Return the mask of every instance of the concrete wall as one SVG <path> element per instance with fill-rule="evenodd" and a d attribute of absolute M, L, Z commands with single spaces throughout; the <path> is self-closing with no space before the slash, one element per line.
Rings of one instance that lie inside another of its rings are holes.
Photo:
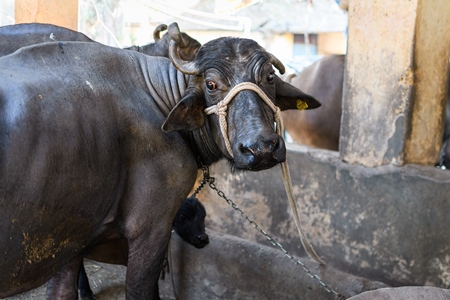
<path fill-rule="evenodd" d="M 290 144 L 288 153 L 294 193 L 302 213 L 304 228 L 318 254 L 331 266 L 346 272 L 395 286 L 410 285 L 431 285 L 444 288 L 450 288 L 450 210 L 450 172 L 427 166 L 409 165 L 398 167 L 392 165 L 373 168 L 346 164 L 340 160 L 337 152 L 309 148 Z M 279 167 L 260 172 L 231 174 L 227 162 L 221 162 L 211 167 L 211 176 L 216 177 L 216 185 L 265 230 L 279 240 L 289 252 L 301 256 L 305 254 L 301 246 L 295 225 L 290 213 Z M 207 210 L 207 228 L 234 235 L 270 246 L 264 236 L 256 230 L 209 187 L 205 187 L 199 195 Z"/>
<path fill-rule="evenodd" d="M 431 300 L 437 300 L 450 299 L 450 290 L 446 289 L 442 289 L 431 287 L 399 287 L 397 288 L 384 288 L 373 291 L 369 291 L 353 297 L 352 297 L 347 300 L 377 300 L 381 299 L 386 300 L 424 300 L 422 299 Z"/>

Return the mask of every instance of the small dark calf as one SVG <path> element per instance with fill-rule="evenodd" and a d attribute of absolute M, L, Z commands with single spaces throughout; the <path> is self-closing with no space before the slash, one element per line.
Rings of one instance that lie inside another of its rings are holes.
<path fill-rule="evenodd" d="M 209 242 L 209 238 L 205 231 L 205 223 L 206 211 L 202 203 L 196 197 L 188 197 L 183 203 L 177 213 L 173 223 L 173 229 L 183 240 L 199 249 L 205 247 Z M 81 264 L 78 276 L 78 286 L 80 298 L 82 300 L 94 300 L 95 297 L 90 287 L 87 275 L 83 264 Z M 127 246 L 124 242 L 120 248 L 121 252 L 127 252 Z M 126 253 L 122 255 L 126 258 Z M 117 262 L 117 259 L 113 260 Z"/>
<path fill-rule="evenodd" d="M 205 225 L 204 221 L 206 216 L 206 211 L 203 205 L 196 197 L 190 197 L 185 200 L 180 208 L 177 213 L 173 223 L 173 228 L 178 235 L 185 241 L 197 248 L 202 248 L 206 246 L 209 242 L 208 236 L 205 232 Z"/>

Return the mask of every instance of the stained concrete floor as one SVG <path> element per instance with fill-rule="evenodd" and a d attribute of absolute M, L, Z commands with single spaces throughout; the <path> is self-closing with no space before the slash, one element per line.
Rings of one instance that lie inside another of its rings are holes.
<path fill-rule="evenodd" d="M 90 283 L 91 288 L 95 295 L 97 300 L 121 300 L 125 299 L 125 279 L 126 267 L 117 265 L 105 264 L 87 260 L 85 262 L 85 267 Z M 46 289 L 46 283 L 43 286 L 28 292 L 18 295 L 3 299 L 12 300 L 38 300 L 45 299 Z M 160 292 L 161 300 L 174 300 L 176 299 L 173 293 L 173 289 L 171 287 L 171 281 L 170 274 L 166 274 L 165 280 L 160 280 Z"/>

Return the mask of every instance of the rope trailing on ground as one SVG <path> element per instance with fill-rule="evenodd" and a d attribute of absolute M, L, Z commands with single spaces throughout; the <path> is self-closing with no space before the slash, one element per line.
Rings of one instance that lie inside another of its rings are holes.
<path fill-rule="evenodd" d="M 224 138 L 227 150 L 230 156 L 233 157 L 233 153 L 230 142 L 228 138 L 228 128 L 226 118 L 227 114 L 226 111 L 228 105 L 239 92 L 243 90 L 251 90 L 257 93 L 269 107 L 273 110 L 276 124 L 276 132 L 283 137 L 284 131 L 284 127 L 280 109 L 276 106 L 264 92 L 264 91 L 255 84 L 250 82 L 243 82 L 233 87 L 224 99 L 215 105 L 212 106 L 205 109 L 205 113 L 209 115 L 214 113 L 219 116 L 220 129 Z M 281 163 L 282 174 L 286 192 L 295 222 L 297 228 L 299 233 L 301 242 L 305 250 L 309 256 L 320 264 L 325 265 L 325 263 L 317 254 L 312 245 L 307 238 L 302 228 L 300 218 L 295 200 L 294 201 L 291 179 L 287 161 Z"/>

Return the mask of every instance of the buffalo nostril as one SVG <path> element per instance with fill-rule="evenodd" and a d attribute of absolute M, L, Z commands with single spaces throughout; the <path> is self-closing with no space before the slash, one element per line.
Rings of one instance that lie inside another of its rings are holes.
<path fill-rule="evenodd" d="M 209 239 L 207 235 L 203 234 L 197 236 L 197 240 L 204 243 L 208 243 L 209 241 Z"/>
<path fill-rule="evenodd" d="M 195 236 L 195 242 L 191 244 L 193 244 L 196 248 L 202 248 L 209 244 L 209 239 L 208 235 L 204 234 L 200 234 L 200 235 Z"/>
<path fill-rule="evenodd" d="M 239 148 L 240 152 L 244 154 L 245 155 L 250 155 L 255 156 L 255 149 L 254 151 L 251 147 L 247 147 L 242 144 L 240 144 Z"/>
<path fill-rule="evenodd" d="M 274 155 L 278 148 L 280 147 L 278 138 L 273 140 L 269 140 L 265 142 L 260 145 L 260 151 L 261 155 L 266 155 L 271 156 L 269 155 Z"/>
<path fill-rule="evenodd" d="M 277 139 L 274 143 L 272 149 L 272 153 L 274 154 L 274 158 L 275 157 L 278 151 L 282 148 L 283 148 L 283 144 L 281 140 L 279 139 Z"/>
<path fill-rule="evenodd" d="M 245 155 L 252 156 L 255 158 L 260 157 L 264 157 L 268 155 L 269 156 L 275 152 L 281 147 L 280 143 L 278 139 L 274 139 L 276 140 L 270 140 L 263 142 L 251 145 L 252 146 L 246 146 L 242 143 L 239 147 L 240 152 Z"/>
<path fill-rule="evenodd" d="M 197 239 L 202 242 L 209 242 L 209 239 L 207 235 L 206 234 L 202 234 L 198 236 Z"/>
<path fill-rule="evenodd" d="M 278 144 L 278 139 L 270 142 L 267 150 L 269 151 L 267 152 L 272 152 L 276 151 L 277 147 L 278 149 L 279 142 Z"/>

